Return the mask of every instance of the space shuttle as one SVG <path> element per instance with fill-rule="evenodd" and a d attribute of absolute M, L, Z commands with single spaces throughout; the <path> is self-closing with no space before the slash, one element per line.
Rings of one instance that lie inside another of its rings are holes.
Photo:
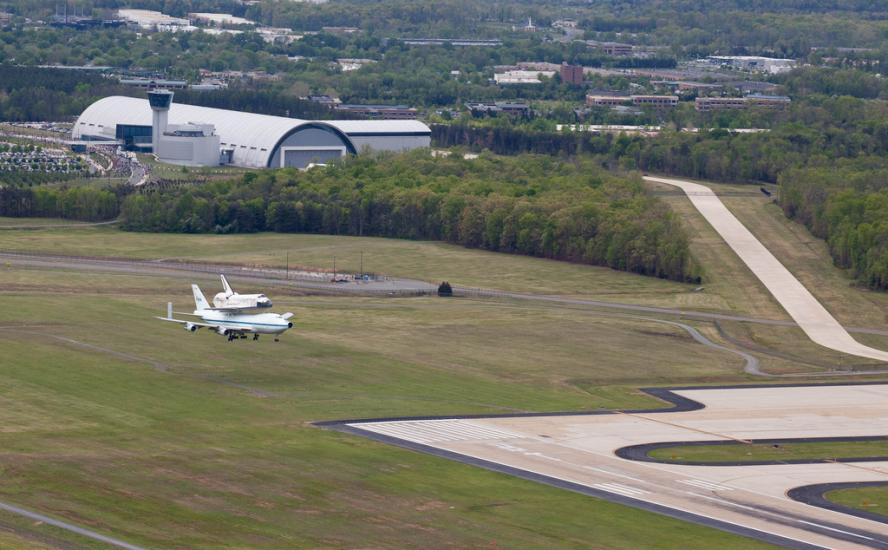
<path fill-rule="evenodd" d="M 214 295 L 213 302 L 214 309 L 228 311 L 245 310 L 261 308 L 269 308 L 273 305 L 271 300 L 265 294 L 240 294 L 233 290 L 224 275 L 220 275 L 224 291 Z"/>

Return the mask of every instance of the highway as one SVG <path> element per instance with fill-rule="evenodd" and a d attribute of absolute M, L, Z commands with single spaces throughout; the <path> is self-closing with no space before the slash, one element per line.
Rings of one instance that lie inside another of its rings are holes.
<path fill-rule="evenodd" d="M 847 385 L 674 389 L 673 394 L 706 405 L 696 411 L 680 404 L 677 412 L 628 411 L 614 414 L 539 414 L 486 417 L 361 420 L 325 425 L 333 428 L 595 496 L 794 548 L 888 548 L 888 524 L 805 504 L 786 496 L 792 488 L 823 483 L 888 482 L 888 462 L 696 466 L 633 461 L 618 457 L 614 451 L 626 446 L 667 441 L 694 441 L 884 435 L 888 420 L 888 384 Z"/>
<path fill-rule="evenodd" d="M 812 341 L 822 346 L 851 355 L 888 362 L 888 352 L 870 347 L 857 342 L 848 332 L 798 280 L 730 211 L 710 188 L 700 184 L 678 179 L 644 176 L 645 180 L 670 185 L 682 189 L 695 207 L 763 284 Z"/>

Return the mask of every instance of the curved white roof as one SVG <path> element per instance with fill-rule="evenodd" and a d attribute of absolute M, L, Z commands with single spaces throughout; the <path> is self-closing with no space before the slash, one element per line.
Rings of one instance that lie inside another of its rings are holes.
<path fill-rule="evenodd" d="M 325 120 L 325 122 L 349 135 L 430 135 L 431 131 L 427 125 L 417 120 Z"/>
<path fill-rule="evenodd" d="M 239 166 L 252 167 L 267 167 L 275 147 L 288 133 L 306 125 L 320 125 L 334 128 L 351 150 L 355 149 L 347 135 L 430 135 L 429 127 L 416 120 L 382 120 L 312 121 L 197 106 L 172 102 L 168 116 L 168 124 L 206 123 L 214 125 L 223 149 L 233 149 L 232 163 Z M 93 103 L 79 117 L 72 132 L 72 139 L 77 140 L 85 136 L 100 136 L 114 140 L 117 124 L 152 126 L 152 113 L 147 100 L 121 96 L 111 96 Z"/>
<path fill-rule="evenodd" d="M 303 120 L 181 104 L 173 102 L 168 113 L 168 125 L 202 123 L 214 125 L 223 149 L 233 148 L 232 164 L 249 167 L 266 167 L 275 147 L 282 138 L 292 131 L 312 122 Z M 115 139 L 116 124 L 152 126 L 152 112 L 146 99 L 117 96 L 111 96 L 93 103 L 79 117 L 72 132 L 72 139 L 79 139 L 84 135 L 102 136 Z"/>

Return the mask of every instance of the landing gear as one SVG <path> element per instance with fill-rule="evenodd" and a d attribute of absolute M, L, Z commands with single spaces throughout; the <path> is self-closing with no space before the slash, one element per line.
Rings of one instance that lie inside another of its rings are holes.
<path fill-rule="evenodd" d="M 259 334 L 254 334 L 253 339 L 255 341 L 257 341 L 259 338 Z"/>
<path fill-rule="evenodd" d="M 234 333 L 229 333 L 228 336 L 228 341 L 230 342 L 234 340 L 236 336 Z"/>

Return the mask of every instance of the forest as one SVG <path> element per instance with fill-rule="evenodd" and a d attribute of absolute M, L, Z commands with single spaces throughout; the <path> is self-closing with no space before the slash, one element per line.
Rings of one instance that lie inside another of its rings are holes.
<path fill-rule="evenodd" d="M 239 180 L 133 193 L 122 202 L 121 215 L 122 229 L 133 231 L 215 233 L 270 231 L 375 236 L 444 241 L 469 247 L 599 265 L 646 275 L 681 281 L 699 281 L 700 275 L 688 252 L 688 239 L 680 223 L 664 203 L 646 193 L 639 177 L 619 177 L 603 170 L 589 159 L 564 159 L 535 155 L 500 157 L 486 154 L 469 161 L 454 154 L 446 158 L 432 158 L 425 149 L 406 154 L 354 157 L 331 167 L 303 172 L 286 170 L 248 173 Z"/>
<path fill-rule="evenodd" d="M 115 218 L 119 211 L 120 198 L 125 192 L 124 188 L 104 189 L 88 186 L 68 187 L 64 186 L 14 187 L 0 186 L 0 216 L 13 217 L 46 217 L 70 219 L 86 221 L 103 221 Z"/>
<path fill-rule="evenodd" d="M 844 159 L 836 164 L 799 168 L 786 171 L 780 177 L 779 203 L 787 216 L 804 224 L 815 235 L 826 240 L 835 264 L 850 271 L 862 284 L 877 290 L 888 290 L 888 164 L 883 157 L 864 157 L 856 159 Z"/>

